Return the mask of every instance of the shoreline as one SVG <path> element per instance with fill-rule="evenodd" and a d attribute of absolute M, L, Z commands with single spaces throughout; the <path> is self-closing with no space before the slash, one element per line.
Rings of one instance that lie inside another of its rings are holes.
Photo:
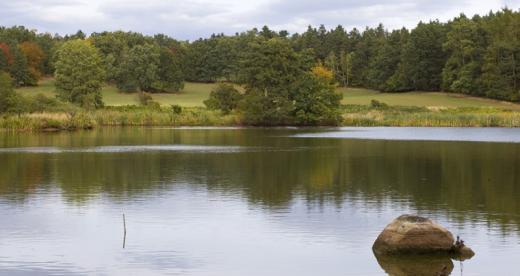
<path fill-rule="evenodd" d="M 520 127 L 520 111 L 504 110 L 492 108 L 435 108 L 394 106 L 376 107 L 356 105 L 342 106 L 343 122 L 337 125 L 249 125 L 242 123 L 241 114 L 234 112 L 226 115 L 219 112 L 200 107 L 186 108 L 179 114 L 173 114 L 166 108 L 151 109 L 146 107 L 131 106 L 123 107 L 109 107 L 92 111 L 83 110 L 76 113 L 52 112 L 0 116 L 0 131 L 29 131 L 46 132 L 81 130 L 93 129 L 99 127 L 171 127 L 175 128 L 186 127 L 492 127 L 515 128 Z"/>

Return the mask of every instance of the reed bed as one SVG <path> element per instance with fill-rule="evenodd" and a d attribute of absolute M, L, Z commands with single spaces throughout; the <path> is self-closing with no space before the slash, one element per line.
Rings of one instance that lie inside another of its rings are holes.
<path fill-rule="evenodd" d="M 239 116 L 235 114 L 223 115 L 220 112 L 208 110 L 204 108 L 186 108 L 179 114 L 174 114 L 167 108 L 152 109 L 137 107 L 119 107 L 115 108 L 109 108 L 92 111 L 82 111 L 72 114 L 60 112 L 56 113 L 48 113 L 50 112 L 28 114 L 14 115 L 0 117 L 0 129 L 8 130 L 25 131 L 37 130 L 48 131 L 86 129 L 91 129 L 100 126 L 225 126 L 240 125 Z"/>
<path fill-rule="evenodd" d="M 347 107 L 343 116 L 344 119 L 342 125 L 347 126 L 390 126 L 413 127 L 520 127 L 520 112 L 516 111 L 495 109 L 491 108 L 423 108 L 391 107 L 383 108 Z"/>
<path fill-rule="evenodd" d="M 224 115 L 220 112 L 206 109 L 201 107 L 183 108 L 181 113 L 175 113 L 169 108 L 151 108 L 136 106 L 125 106 L 123 107 L 112 107 L 91 111 L 82 110 L 74 113 L 58 112 L 49 112 L 15 115 L 5 115 L 0 117 L 0 129 L 14 131 L 49 131 L 87 129 L 103 126 L 236 126 L 242 125 L 240 114 L 236 113 Z M 390 126 L 413 127 L 520 127 L 520 112 L 516 111 L 487 108 L 462 108 L 390 107 L 386 106 L 378 107 L 350 105 L 343 108 L 343 126 Z"/>

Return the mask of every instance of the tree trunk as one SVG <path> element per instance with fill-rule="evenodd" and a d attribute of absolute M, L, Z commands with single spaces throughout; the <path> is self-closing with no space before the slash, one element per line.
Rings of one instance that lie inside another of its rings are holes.
<path fill-rule="evenodd" d="M 517 86 L 516 69 L 516 65 L 514 51 L 511 55 L 512 60 L 513 72 L 512 71 L 513 75 L 513 86 L 515 93 L 517 90 Z"/>

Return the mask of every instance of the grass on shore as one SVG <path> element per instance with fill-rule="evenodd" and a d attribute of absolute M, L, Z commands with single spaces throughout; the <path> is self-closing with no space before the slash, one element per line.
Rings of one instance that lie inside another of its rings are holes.
<path fill-rule="evenodd" d="M 520 127 L 520 112 L 508 110 L 491 108 L 467 108 L 463 107 L 455 108 L 437 108 L 415 107 L 404 107 L 400 106 L 390 107 L 376 108 L 358 105 L 349 105 L 344 107 L 343 120 L 342 125 L 347 126 L 390 126 L 413 127 Z"/>
<path fill-rule="evenodd" d="M 71 114 L 60 112 L 47 112 L 6 116 L 0 117 L 0 129 L 18 131 L 49 130 L 63 130 L 90 129 L 101 126 L 223 126 L 240 125 L 239 117 L 235 114 L 224 115 L 217 111 L 213 111 L 200 107 L 184 108 L 181 114 L 177 115 L 172 114 L 169 108 L 151 109 L 146 107 L 132 106 L 124 106 L 120 107 L 112 107 L 91 111 L 82 111 L 77 113 Z"/>
<path fill-rule="evenodd" d="M 373 90 L 357 88 L 337 88 L 344 95 L 342 104 L 359 105 L 369 105 L 372 99 L 393 106 L 447 107 L 453 108 L 460 107 L 489 107 L 503 109 L 520 110 L 520 104 L 516 104 L 483 98 L 472 97 L 460 94 L 436 92 L 418 92 L 396 93 L 381 93 Z M 204 107 L 203 101 L 207 99 L 211 91 L 217 85 L 209 83 L 193 83 L 187 82 L 184 89 L 180 92 L 176 93 L 160 93 L 152 94 L 154 100 L 164 106 L 168 106 L 174 104 L 186 107 Z M 102 92 L 104 101 L 107 106 L 137 105 L 138 101 L 136 93 L 120 93 L 114 85 L 108 85 L 103 88 Z M 17 91 L 24 95 L 36 95 L 39 93 L 49 96 L 54 96 L 54 79 L 45 79 L 36 87 L 20 88 Z"/>
<path fill-rule="evenodd" d="M 86 129 L 105 126 L 238 126 L 242 125 L 239 114 L 233 113 L 228 115 L 224 115 L 217 111 L 213 111 L 199 107 L 184 108 L 180 115 L 173 115 L 169 108 L 150 109 L 146 107 L 130 106 L 110 107 L 89 112 L 83 111 L 74 114 L 60 113 L 40 113 L 6 116 L 0 117 L 0 129 L 18 131 L 63 130 Z M 388 106 L 380 108 L 360 105 L 349 105 L 344 107 L 344 112 L 342 126 L 400 126 L 423 127 L 520 127 L 520 112 L 488 108 L 436 108 L 414 107 L 392 107 Z"/>

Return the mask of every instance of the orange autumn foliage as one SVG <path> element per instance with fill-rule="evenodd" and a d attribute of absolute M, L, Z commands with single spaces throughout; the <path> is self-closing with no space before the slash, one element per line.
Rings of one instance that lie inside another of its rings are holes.
<path fill-rule="evenodd" d="M 27 59 L 28 66 L 36 69 L 40 67 L 41 63 L 45 57 L 45 55 L 43 51 L 36 43 L 32 42 L 24 42 L 19 45 L 20 49 L 26 57 Z"/>
<path fill-rule="evenodd" d="M 5 43 L 0 43 L 0 51 L 2 51 L 4 56 L 8 59 L 7 60 L 8 65 L 11 65 L 13 62 L 13 57 L 10 51 L 10 50 L 9 46 Z"/>
<path fill-rule="evenodd" d="M 22 42 L 19 47 L 22 52 L 26 57 L 30 73 L 33 77 L 36 80 L 40 79 L 42 74 L 40 71 L 41 64 L 45 57 L 43 50 L 39 46 L 39 45 L 33 42 Z"/>

